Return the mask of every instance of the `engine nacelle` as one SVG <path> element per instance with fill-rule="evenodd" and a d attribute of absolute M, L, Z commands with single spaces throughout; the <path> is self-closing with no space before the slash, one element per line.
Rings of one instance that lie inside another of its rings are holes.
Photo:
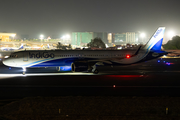
<path fill-rule="evenodd" d="M 71 71 L 71 66 L 59 66 L 55 68 L 57 69 L 55 70 L 62 72 L 66 72 Z"/>
<path fill-rule="evenodd" d="M 88 63 L 86 62 L 73 62 L 71 65 L 71 70 L 74 72 L 81 72 L 89 70 L 88 69 Z"/>

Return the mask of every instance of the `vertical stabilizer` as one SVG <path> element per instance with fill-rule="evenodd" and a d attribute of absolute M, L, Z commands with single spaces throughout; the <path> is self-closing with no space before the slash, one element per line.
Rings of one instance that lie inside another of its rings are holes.
<path fill-rule="evenodd" d="M 151 38 L 147 43 L 143 49 L 147 50 L 148 51 L 152 50 L 153 51 L 160 51 L 161 49 L 162 44 L 163 40 L 164 33 L 165 31 L 165 27 L 159 27 L 152 37 Z"/>
<path fill-rule="evenodd" d="M 23 49 L 23 44 L 21 44 L 21 47 L 20 45 L 19 50 L 22 49 Z"/>

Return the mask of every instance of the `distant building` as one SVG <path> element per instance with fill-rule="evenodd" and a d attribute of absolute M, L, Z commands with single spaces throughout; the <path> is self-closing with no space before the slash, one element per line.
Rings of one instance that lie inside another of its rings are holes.
<path fill-rule="evenodd" d="M 101 38 L 104 43 L 108 43 L 107 38 L 107 33 L 103 32 L 73 32 L 71 36 L 71 44 L 74 45 L 81 46 L 85 45 L 90 42 L 91 42 L 91 40 L 97 37 Z"/>
<path fill-rule="evenodd" d="M 113 33 L 113 39 L 115 44 L 125 44 L 126 42 L 126 34 L 124 33 L 119 34 L 121 33 Z"/>
<path fill-rule="evenodd" d="M 91 40 L 92 38 L 93 40 L 93 33 L 91 32 L 73 32 L 71 38 L 71 44 L 73 45 L 82 46 L 83 43 L 84 45 L 90 42 Z"/>
<path fill-rule="evenodd" d="M 91 39 L 93 39 L 97 37 L 101 38 L 104 43 L 107 44 L 114 43 L 115 45 L 128 44 L 126 43 L 133 44 L 138 44 L 139 42 L 139 34 L 134 32 L 118 33 L 114 33 L 98 32 L 73 32 L 71 36 L 71 43 L 72 45 L 81 46 L 85 45 L 91 41 Z"/>
<path fill-rule="evenodd" d="M 102 40 L 105 44 L 108 43 L 107 37 L 107 33 L 105 32 L 93 32 L 93 39 L 97 37 L 102 39 Z"/>
<path fill-rule="evenodd" d="M 17 33 L 0 33 L 0 41 L 7 42 L 11 41 L 10 40 L 10 39 L 14 39 L 14 38 L 16 34 Z"/>
<path fill-rule="evenodd" d="M 124 33 L 113 33 L 112 38 L 113 43 L 117 45 L 130 43 L 131 44 L 137 44 L 139 39 L 139 34 L 138 34 L 134 32 L 128 32 Z"/>
<path fill-rule="evenodd" d="M 112 43 L 112 35 L 114 34 L 111 33 L 106 34 L 109 35 L 107 37 L 108 43 Z"/>
<path fill-rule="evenodd" d="M 135 44 L 139 43 L 138 42 L 138 37 L 139 35 L 134 32 L 126 32 L 126 43 Z"/>

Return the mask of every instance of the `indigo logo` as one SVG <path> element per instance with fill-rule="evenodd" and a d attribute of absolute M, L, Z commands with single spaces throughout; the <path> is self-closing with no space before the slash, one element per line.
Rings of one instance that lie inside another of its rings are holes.
<path fill-rule="evenodd" d="M 53 53 L 49 54 L 48 52 L 43 52 L 33 53 L 29 52 L 30 59 L 31 58 L 50 58 L 48 57 L 53 58 L 54 58 L 54 54 Z"/>
<path fill-rule="evenodd" d="M 154 38 L 156 38 L 162 30 L 161 28 L 160 30 L 158 30 L 154 36 Z"/>

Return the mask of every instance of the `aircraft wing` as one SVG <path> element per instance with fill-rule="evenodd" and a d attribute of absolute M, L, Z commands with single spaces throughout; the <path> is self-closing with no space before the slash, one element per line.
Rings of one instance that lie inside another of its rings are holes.
<path fill-rule="evenodd" d="M 86 61 L 90 63 L 92 62 L 93 63 L 99 63 L 99 62 L 103 63 L 112 64 L 112 61 L 116 61 L 119 60 L 124 59 L 124 57 L 122 58 L 117 58 L 119 59 L 115 58 L 106 58 L 102 59 L 90 60 Z"/>
<path fill-rule="evenodd" d="M 118 57 L 114 57 L 110 58 L 99 59 L 93 60 L 89 60 L 87 61 L 91 63 L 92 62 L 96 64 L 99 63 L 104 64 L 102 63 L 112 64 L 112 60 L 113 61 L 115 62 L 116 60 L 116 62 L 122 60 L 122 59 L 126 59 L 126 57 L 116 58 Z M 135 53 L 136 54 L 134 54 L 128 57 L 134 57 L 138 54 L 140 49 L 141 49 L 142 46 L 140 46 Z"/>
<path fill-rule="evenodd" d="M 96 64 L 99 63 L 103 64 L 104 63 L 111 64 L 113 63 L 109 60 L 111 59 L 98 59 L 96 60 L 88 60 L 88 63 L 92 63 L 91 62 Z"/>

